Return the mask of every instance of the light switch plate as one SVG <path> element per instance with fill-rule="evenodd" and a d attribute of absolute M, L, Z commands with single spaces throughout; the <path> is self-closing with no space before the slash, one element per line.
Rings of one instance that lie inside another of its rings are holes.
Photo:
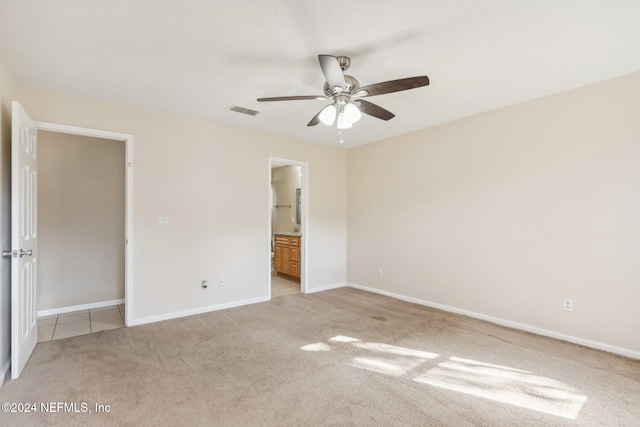
<path fill-rule="evenodd" d="M 158 216 L 157 219 L 157 226 L 160 227 L 168 227 L 169 225 L 169 219 L 168 217 L 164 217 Z"/>

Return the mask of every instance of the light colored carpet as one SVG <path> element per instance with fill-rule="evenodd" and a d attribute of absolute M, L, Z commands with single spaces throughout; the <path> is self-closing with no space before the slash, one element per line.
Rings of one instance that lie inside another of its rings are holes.
<path fill-rule="evenodd" d="M 0 413 L 0 425 L 111 425 L 136 426 L 183 425 L 232 426 L 576 426 L 640 426 L 640 361 L 626 358 L 353 289 L 345 288 L 307 295 L 298 294 L 281 297 L 268 302 L 146 325 L 108 331 L 39 344 L 19 380 L 6 382 L 0 391 L 0 402 L 47 402 L 86 403 L 92 411 L 96 403 L 110 406 L 110 413 L 41 413 Z"/>

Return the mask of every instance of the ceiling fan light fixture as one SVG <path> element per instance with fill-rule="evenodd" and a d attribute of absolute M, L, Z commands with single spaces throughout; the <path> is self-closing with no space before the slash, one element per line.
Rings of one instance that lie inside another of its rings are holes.
<path fill-rule="evenodd" d="M 349 121 L 343 111 L 342 111 L 338 114 L 337 121 L 337 129 L 341 130 L 351 128 L 353 123 Z"/>
<path fill-rule="evenodd" d="M 362 115 L 360 111 L 355 104 L 354 104 L 350 102 L 344 106 L 344 115 L 347 121 L 351 123 L 355 123 L 360 119 Z"/>
<path fill-rule="evenodd" d="M 336 116 L 336 108 L 333 104 L 326 106 L 321 112 L 319 116 L 320 121 L 325 124 L 325 125 L 330 126 L 334 123 Z"/>

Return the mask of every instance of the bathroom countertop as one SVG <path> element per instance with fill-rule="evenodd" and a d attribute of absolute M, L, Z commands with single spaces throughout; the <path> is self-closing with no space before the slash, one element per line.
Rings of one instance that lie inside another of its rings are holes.
<path fill-rule="evenodd" d="M 277 235 L 281 235 L 295 237 L 301 237 L 301 233 L 299 232 L 275 232 L 272 234 Z"/>

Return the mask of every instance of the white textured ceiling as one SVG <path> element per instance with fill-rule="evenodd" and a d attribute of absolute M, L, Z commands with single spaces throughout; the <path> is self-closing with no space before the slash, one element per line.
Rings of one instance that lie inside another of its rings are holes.
<path fill-rule="evenodd" d="M 310 128 L 305 125 L 327 103 L 315 100 L 257 104 L 257 97 L 322 94 L 324 79 L 317 61 L 317 54 L 348 55 L 353 59 L 349 71 L 362 85 L 426 74 L 431 78 L 431 86 L 367 99 L 397 114 L 389 123 L 367 116 L 345 132 L 345 147 L 352 147 L 486 111 L 640 70 L 640 0 L 460 0 L 438 1 L 416 0 L 259 0 L 0 0 L 0 42 L 15 77 L 22 84 L 198 117 L 325 144 L 339 145 L 335 129 L 320 125 Z M 228 111 L 233 104 L 261 112 L 254 117 Z"/>

